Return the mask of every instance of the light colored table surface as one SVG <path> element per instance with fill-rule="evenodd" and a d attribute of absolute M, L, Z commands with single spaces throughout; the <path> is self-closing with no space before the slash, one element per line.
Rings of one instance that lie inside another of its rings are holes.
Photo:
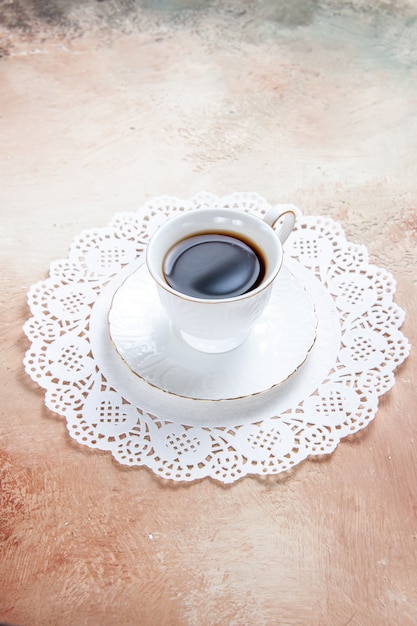
<path fill-rule="evenodd" d="M 381 401 L 376 421 L 325 459 L 305 462 L 288 476 L 263 480 L 248 477 L 227 488 L 208 480 L 189 485 L 165 483 L 145 469 L 124 469 L 108 454 L 81 447 L 69 438 L 63 419 L 45 409 L 43 392 L 24 372 L 21 359 L 29 345 L 21 329 L 29 314 L 25 299 L 29 286 L 46 276 L 51 261 L 66 257 L 70 243 L 82 229 L 106 225 L 115 212 L 136 210 L 146 199 L 165 193 L 187 198 L 204 189 L 220 195 L 241 190 L 258 192 L 271 202 L 293 201 L 307 214 L 324 214 L 341 222 L 350 240 L 367 245 L 373 262 L 393 272 L 397 282 L 396 302 L 407 312 L 403 333 L 416 344 L 417 178 L 417 2 L 353 2 L 152 0 L 132 2 L 8 2 L 0 2 L 0 148 L 1 282 L 0 355 L 1 377 L 0 448 L 0 621 L 20 626 L 195 625 L 405 626 L 417 624 L 417 426 L 416 363 L 414 351 L 396 374 L 396 385 Z"/>

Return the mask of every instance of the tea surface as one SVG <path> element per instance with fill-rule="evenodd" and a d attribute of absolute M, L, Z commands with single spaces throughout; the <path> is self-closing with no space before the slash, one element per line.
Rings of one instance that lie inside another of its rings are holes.
<path fill-rule="evenodd" d="M 234 236 L 216 233 L 205 233 L 192 236 L 181 241 L 168 252 L 164 262 L 164 274 L 168 284 L 173 288 L 180 292 L 193 297 L 207 299 L 220 299 L 236 297 L 254 289 L 260 284 L 264 275 L 264 264 L 260 255 L 246 242 Z"/>

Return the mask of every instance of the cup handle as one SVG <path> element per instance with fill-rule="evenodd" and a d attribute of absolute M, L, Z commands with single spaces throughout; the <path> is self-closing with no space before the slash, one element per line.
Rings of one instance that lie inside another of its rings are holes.
<path fill-rule="evenodd" d="M 293 230 L 296 218 L 296 209 L 292 204 L 284 205 L 282 204 L 273 206 L 266 214 L 263 219 L 268 225 L 275 229 L 282 245 L 283 245 Z M 278 226 L 278 228 L 274 227 Z"/>

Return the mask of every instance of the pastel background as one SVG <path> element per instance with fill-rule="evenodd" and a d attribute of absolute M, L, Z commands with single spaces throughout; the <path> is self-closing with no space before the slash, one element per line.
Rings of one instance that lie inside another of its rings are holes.
<path fill-rule="evenodd" d="M 396 302 L 407 312 L 403 333 L 416 344 L 417 263 L 417 1 L 393 0 L 281 0 L 45 0 L 0 0 L 0 366 L 1 370 L 0 455 L 0 620 L 18 626 L 196 625 L 411 626 L 417 623 L 417 573 L 416 366 L 414 351 L 397 373 L 395 387 L 383 398 L 375 421 L 363 432 L 342 444 L 328 459 L 305 462 L 287 477 L 263 480 L 248 477 L 226 489 L 208 480 L 185 486 L 164 483 L 145 469 L 123 469 L 106 453 L 83 448 L 69 438 L 63 419 L 44 408 L 43 393 L 26 375 L 21 362 L 28 344 L 21 327 L 29 315 L 25 295 L 32 284 L 46 277 L 50 262 L 66 256 L 70 244 L 82 229 L 105 226 L 117 211 L 133 211 L 152 196 L 166 194 L 187 198 L 202 190 L 224 195 L 234 191 L 256 191 L 270 202 L 295 202 L 305 214 L 327 215 L 341 222 L 350 240 L 367 245 L 373 262 L 391 271 L 397 280 Z"/>

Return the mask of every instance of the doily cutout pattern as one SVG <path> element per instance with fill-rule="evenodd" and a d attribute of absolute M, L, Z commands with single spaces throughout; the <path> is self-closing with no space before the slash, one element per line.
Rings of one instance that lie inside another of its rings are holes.
<path fill-rule="evenodd" d="M 366 247 L 348 242 L 340 225 L 329 218 L 298 215 L 296 226 L 285 246 L 286 258 L 301 265 L 330 295 L 337 312 L 341 340 L 332 366 L 314 391 L 282 413 L 274 411 L 274 397 L 269 398 L 268 415 L 257 418 L 229 417 L 227 426 L 182 422 L 180 413 L 173 419 L 161 417 L 148 399 L 145 407 L 119 391 L 108 371 L 104 375 L 99 361 L 95 358 L 91 325 L 95 306 L 103 291 L 112 287 L 112 281 L 142 260 L 149 238 L 159 225 L 176 213 L 205 207 L 222 206 L 238 208 L 263 216 L 272 206 L 256 193 L 235 193 L 222 198 L 201 192 L 187 201 L 169 196 L 154 198 L 137 211 L 116 214 L 108 226 L 83 231 L 71 246 L 67 258 L 53 262 L 47 279 L 32 286 L 27 296 L 32 316 L 23 327 L 31 344 L 23 361 L 29 376 L 45 390 L 45 404 L 52 411 L 65 417 L 69 434 L 82 445 L 109 451 L 119 463 L 131 466 L 145 466 L 165 479 L 188 481 L 209 477 L 224 483 L 231 483 L 249 474 L 268 475 L 287 471 L 309 457 L 331 453 L 343 438 L 365 428 L 375 416 L 379 397 L 394 385 L 394 369 L 409 355 L 410 344 L 400 331 L 404 318 L 404 311 L 394 303 L 395 282 L 390 273 L 369 263 Z M 170 410 L 168 397 L 164 413 Z"/>

